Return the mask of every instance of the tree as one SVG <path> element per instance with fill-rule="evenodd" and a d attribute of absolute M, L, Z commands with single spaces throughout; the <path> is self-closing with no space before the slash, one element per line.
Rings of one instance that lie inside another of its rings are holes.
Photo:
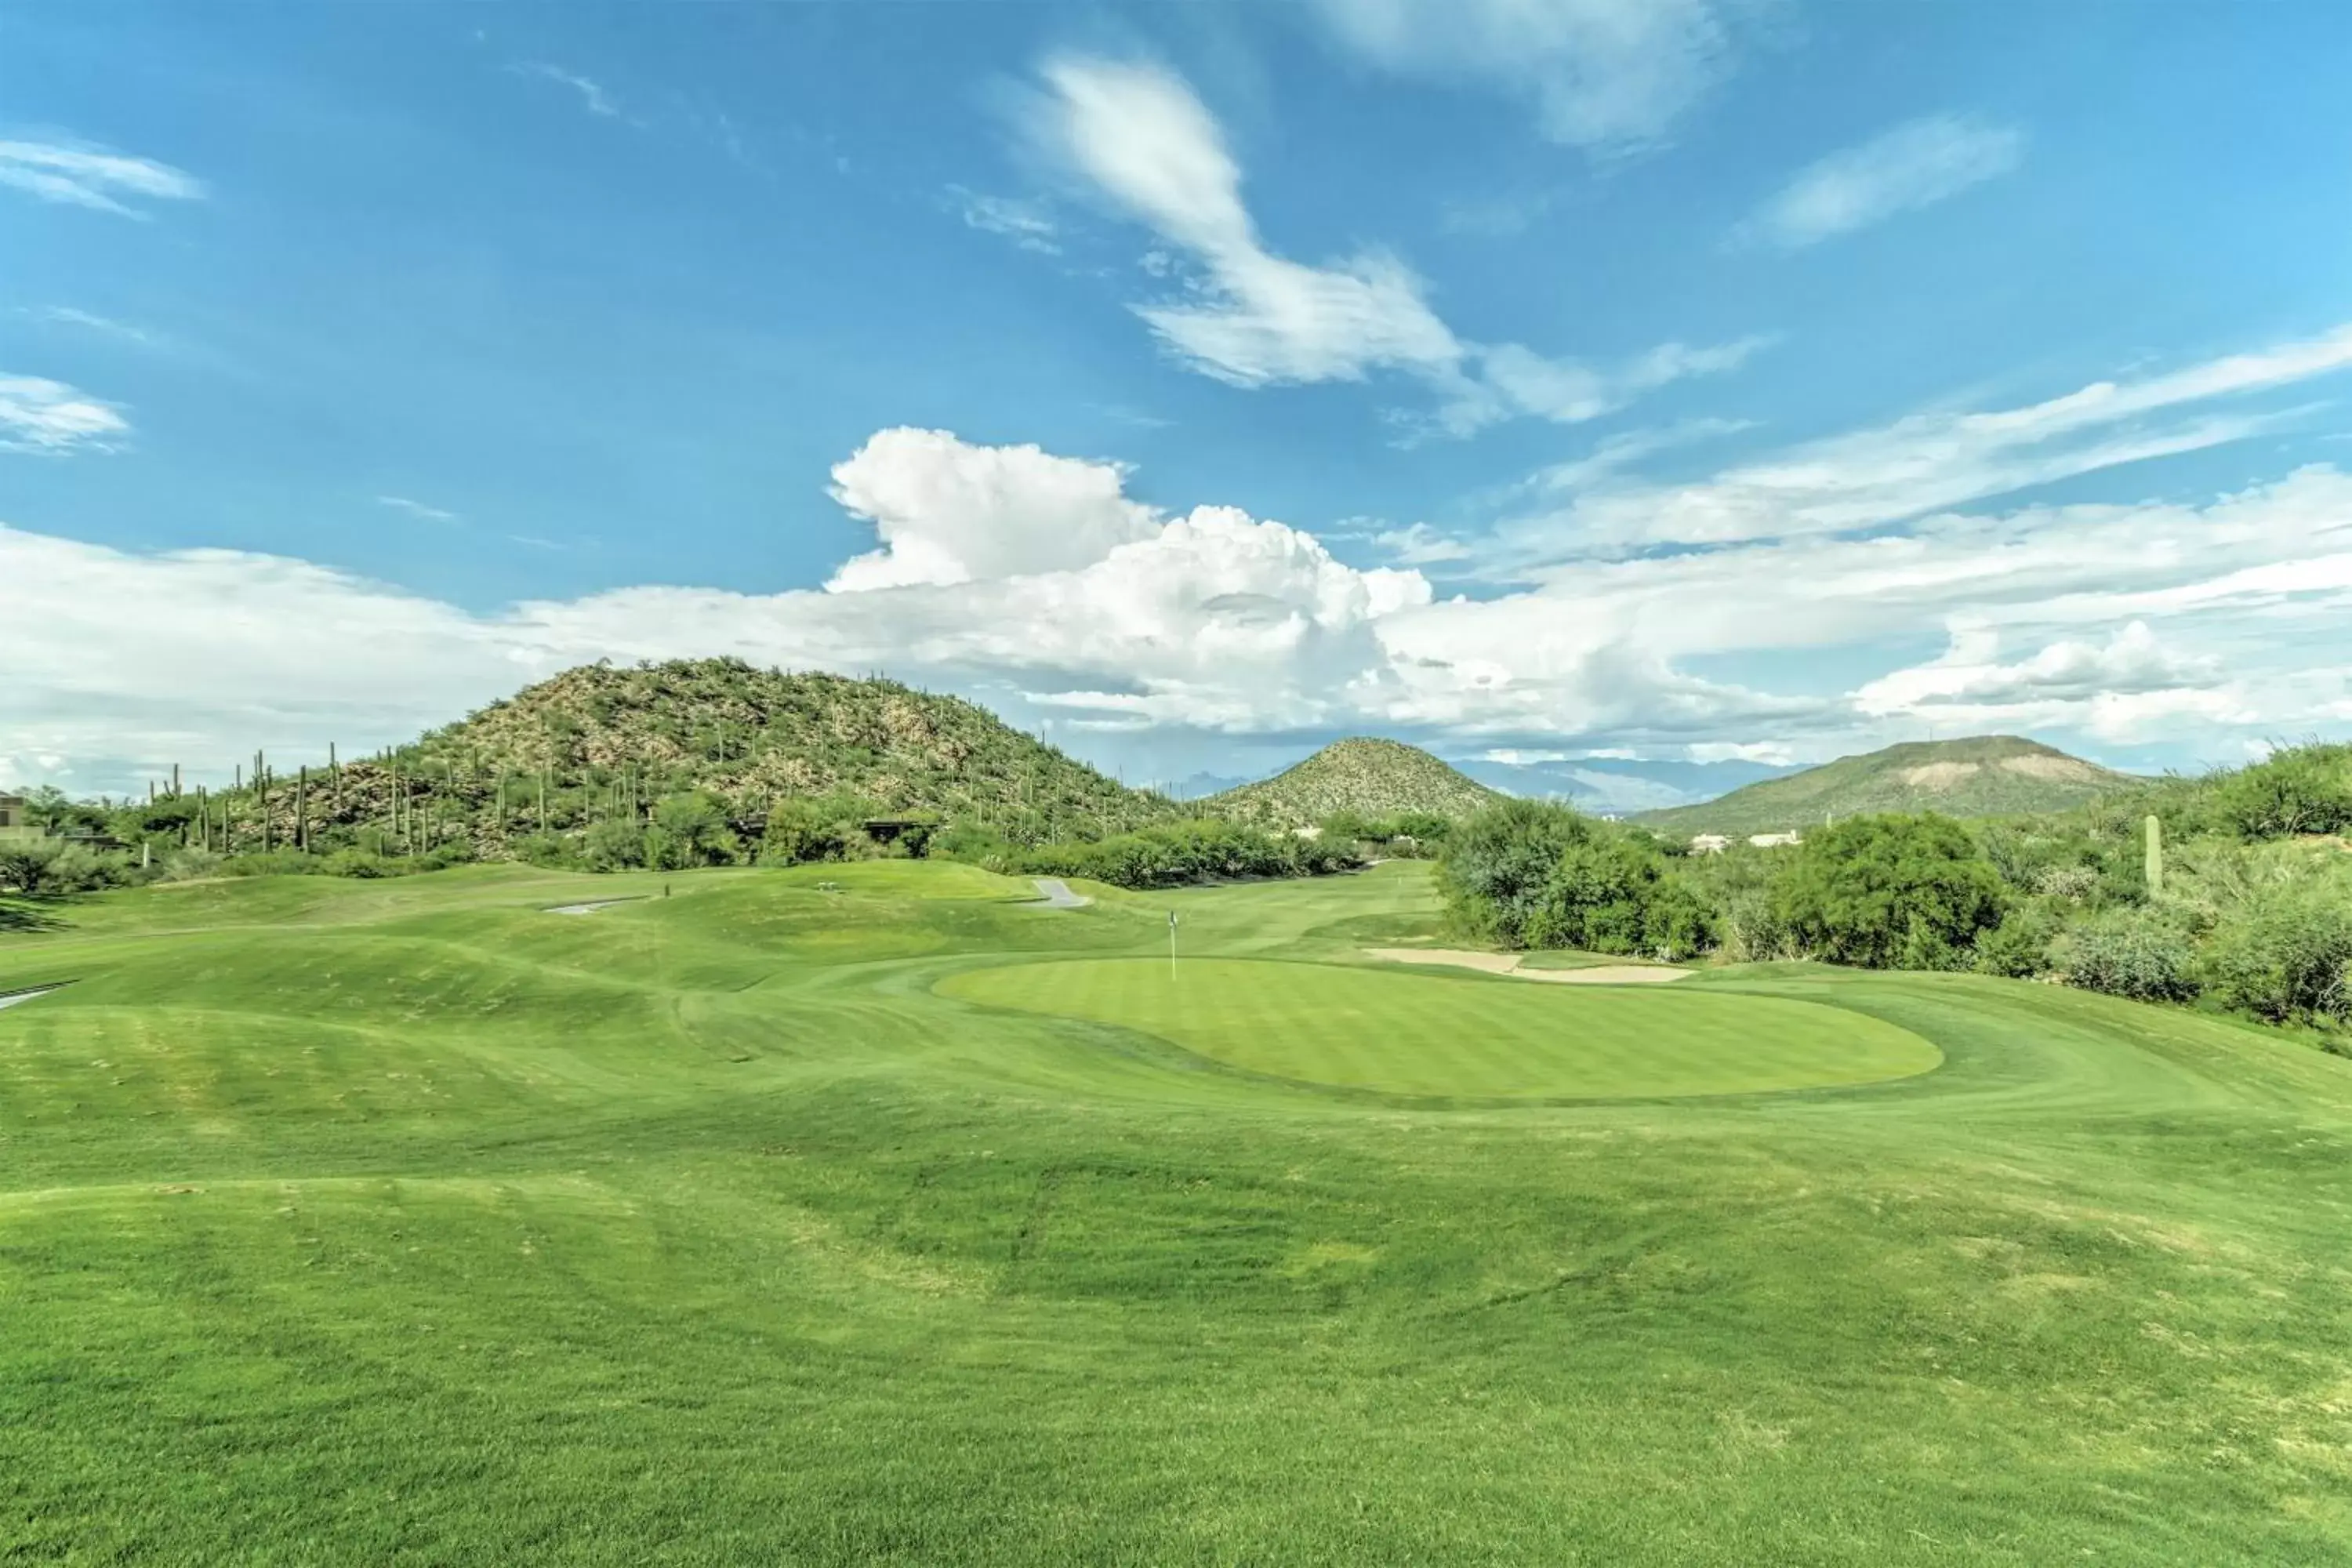
<path fill-rule="evenodd" d="M 1649 837 L 1595 822 L 1557 803 L 1514 799 L 1485 809 L 1447 835 L 1440 868 L 1456 921 L 1478 934 L 1514 947 L 1576 948 L 1613 954 L 1664 950 L 1685 955 L 1702 951 L 1714 941 L 1714 921 L 1691 887 L 1667 872 L 1665 860 Z"/>
<path fill-rule="evenodd" d="M 695 791 L 666 797 L 654 806 L 652 826 L 644 836 L 646 862 L 658 869 L 682 869 L 732 862 L 740 850 L 740 843 L 729 826 L 723 805 L 708 792 Z"/>
<path fill-rule="evenodd" d="M 1873 968 L 1949 968 L 1963 964 L 1979 934 L 2000 925 L 2008 903 L 2001 878 L 1961 824 L 1936 814 L 1867 816 L 1851 818 L 1807 837 L 1774 886 L 1775 910 L 1802 951 L 1834 962 Z"/>

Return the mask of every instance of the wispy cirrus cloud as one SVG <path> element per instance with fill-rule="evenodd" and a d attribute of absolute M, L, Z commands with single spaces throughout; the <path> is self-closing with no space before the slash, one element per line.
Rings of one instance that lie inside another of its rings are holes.
<path fill-rule="evenodd" d="M 1614 366 L 1548 357 L 1517 343 L 1484 344 L 1461 340 L 1427 303 L 1421 279 L 1400 258 L 1377 247 L 1318 266 L 1292 260 L 1267 247 L 1241 195 L 1242 172 L 1218 123 L 1184 80 L 1155 64 L 1067 55 L 1048 61 L 1043 72 L 1047 89 L 1032 112 L 1032 133 L 1118 208 L 1153 231 L 1164 246 L 1158 267 L 1179 280 L 1181 295 L 1134 307 L 1171 354 L 1200 373 L 1241 387 L 1365 380 L 1377 372 L 1397 372 L 1421 378 L 1442 396 L 1434 415 L 1404 418 L 1407 428 L 1461 436 L 1506 418 L 1527 415 L 1569 424 L 1597 417 L 1672 381 L 1731 370 L 1763 344 L 1761 337 L 1719 345 L 1664 344 Z"/>
<path fill-rule="evenodd" d="M 151 215 L 130 203 L 134 199 L 194 200 L 207 195 L 203 183 L 186 172 L 163 163 L 88 143 L 0 140 L 0 184 L 54 204 L 72 205 L 143 220 Z"/>
<path fill-rule="evenodd" d="M 150 346 L 158 341 L 154 334 L 141 327 L 77 308 L 66 306 L 50 306 L 37 308 L 20 308 L 19 313 L 51 323 L 75 327 L 129 342 Z"/>
<path fill-rule="evenodd" d="M 0 450 L 53 457 L 115 449 L 130 433 L 131 426 L 119 405 L 98 399 L 67 384 L 40 376 L 0 374 Z"/>
<path fill-rule="evenodd" d="M 440 523 L 453 523 L 460 521 L 459 515 L 453 511 L 397 495 L 383 494 L 374 498 L 379 504 L 420 521 Z"/>
<path fill-rule="evenodd" d="M 621 107 L 603 85 L 585 75 L 551 63 L 534 61 L 519 63 L 508 68 L 514 73 L 559 84 L 577 94 L 583 108 L 592 114 L 605 118 L 624 118 Z"/>
<path fill-rule="evenodd" d="M 2352 323 L 2312 338 L 2227 356 L 2131 381 L 2099 381 L 2063 395 L 2002 410 L 1921 412 L 1877 426 L 1799 444 L 1685 485 L 1658 485 L 1604 468 L 1576 476 L 1581 489 L 1564 508 L 1517 517 L 1503 531 L 1506 553 L 1521 563 L 1590 551 L 1665 545 L 1717 545 L 1739 541 L 1864 531 L 1982 499 L 2146 459 L 2205 448 L 2273 429 L 2293 415 L 2231 405 L 2231 401 L 2352 370 Z"/>
<path fill-rule="evenodd" d="M 1315 0 L 1314 7 L 1339 42 L 1362 58 L 1393 73 L 1424 79 L 1487 82 L 1532 103 L 1541 134 L 1559 143 L 1603 151 L 1658 142 L 1730 72 L 1735 56 L 1732 19 L 1739 7 L 1705 0 Z"/>
<path fill-rule="evenodd" d="M 2026 140 L 2020 131 L 1957 115 L 1938 114 L 1910 121 L 1855 146 L 1828 155 L 1800 172 L 1734 234 L 1735 240 L 1767 244 L 1783 249 L 1801 248 L 1950 198 L 1973 186 L 2013 171 L 2022 161 Z"/>
<path fill-rule="evenodd" d="M 1059 254 L 1058 228 L 1042 203 L 979 193 L 958 184 L 948 187 L 949 206 L 969 228 L 1008 239 L 1020 248 L 1042 254 Z"/>

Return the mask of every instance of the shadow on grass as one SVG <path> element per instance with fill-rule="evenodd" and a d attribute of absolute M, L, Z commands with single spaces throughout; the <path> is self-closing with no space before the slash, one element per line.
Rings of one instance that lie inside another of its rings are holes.
<path fill-rule="evenodd" d="M 18 898 L 0 898 L 0 934 L 9 933 L 51 931 L 65 929 L 68 923 L 39 902 Z"/>

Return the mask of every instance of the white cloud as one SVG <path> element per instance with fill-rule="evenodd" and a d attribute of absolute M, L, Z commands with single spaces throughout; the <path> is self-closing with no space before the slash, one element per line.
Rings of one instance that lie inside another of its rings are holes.
<path fill-rule="evenodd" d="M 443 523 L 449 523 L 460 521 L 457 513 L 407 498 L 391 495 L 378 495 L 375 499 L 379 504 L 421 521 Z"/>
<path fill-rule="evenodd" d="M 58 143 L 15 140 L 0 142 L 0 184 L 31 194 L 41 200 L 144 219 L 149 215 L 127 203 L 131 196 L 180 201 L 204 197 L 206 188 L 191 174 L 167 164 L 84 143 Z"/>
<path fill-rule="evenodd" d="M 19 308 L 19 313 L 54 323 L 77 327 L 131 342 L 151 344 L 156 341 L 152 334 L 139 327 L 73 307 L 51 306 L 36 309 Z"/>
<path fill-rule="evenodd" d="M 1178 274 L 1187 294 L 1136 308 L 1164 346 L 1184 364 L 1231 384 L 1247 387 L 1366 379 L 1375 372 L 1398 371 L 1424 379 L 1444 398 L 1433 426 L 1456 436 L 1517 414 L 1574 423 L 1598 416 L 1674 380 L 1735 369 L 1762 340 L 1709 347 L 1664 344 L 1620 367 L 1601 367 L 1548 358 L 1517 344 L 1485 345 L 1461 341 L 1428 305 L 1422 282 L 1402 260 L 1376 247 L 1317 266 L 1295 261 L 1268 249 L 1241 196 L 1242 174 L 1220 127 L 1183 80 L 1154 65 L 1066 55 L 1044 67 L 1047 92 L 1031 129 L 1052 152 L 1178 253 L 1156 252 L 1155 272 Z"/>
<path fill-rule="evenodd" d="M 1022 249 L 1047 255 L 1060 254 L 1057 227 L 1042 203 L 988 195 L 956 185 L 949 187 L 950 207 L 971 229 L 1004 237 Z"/>
<path fill-rule="evenodd" d="M 1055 457 L 1034 446 L 985 447 L 964 443 L 950 433 L 901 427 L 879 432 L 833 470 L 833 497 L 854 515 L 875 525 L 882 547 L 845 563 L 826 586 L 839 592 L 1006 577 L 1086 564 L 1101 559 L 1118 545 L 1149 538 L 1160 530 L 1155 511 L 1124 496 L 1125 470 L 1118 465 Z"/>
<path fill-rule="evenodd" d="M 97 399 L 66 384 L 37 376 L 0 374 L 0 450 L 55 456 L 114 449 L 131 428 L 118 405 Z"/>
<path fill-rule="evenodd" d="M 1307 532 L 1215 505 L 1170 516 L 1128 496 L 1120 467 L 915 430 L 881 431 L 836 468 L 835 494 L 876 527 L 880 548 L 846 564 L 828 588 L 765 595 L 649 585 L 478 613 L 301 562 L 216 550 L 144 555 L 0 528 L 0 761 L 84 788 L 118 787 L 176 761 L 194 768 L 252 752 L 373 745 L 440 722 L 556 669 L 595 659 L 733 654 L 760 664 L 889 673 L 990 700 L 1008 690 L 1093 732 L 1384 730 L 1501 753 L 1621 751 L 1783 761 L 1916 734 L 1920 724 L 2197 742 L 2210 755 L 2262 733 L 2298 733 L 2352 705 L 2352 477 L 2320 466 L 2209 502 L 2029 508 L 1986 516 L 1936 515 L 1905 537 L 1803 533 L 1684 553 L 1568 562 L 1533 586 L 1492 598 L 1437 598 L 1418 571 L 1350 569 Z M 1853 673 L 1822 689 L 1775 689 L 1769 654 L 1799 649 L 1838 655 Z M 1941 623 L 1953 646 L 1922 664 L 1884 652 Z"/>
<path fill-rule="evenodd" d="M 2196 405 L 2271 390 L 2352 368 L 2352 324 L 2312 339 L 2215 360 L 2129 383 L 2100 382 L 2037 404 L 1997 411 L 1917 413 L 1875 427 L 1811 441 L 1689 485 L 1664 486 L 1633 481 L 1592 484 L 1566 509 L 1521 518 L 1506 531 L 1521 558 L 1541 558 L 1566 550 L 1661 542 L 1711 543 L 1870 528 L 1976 500 L 2154 457 L 2190 451 L 2244 437 L 2273 426 L 2279 416 L 2242 411 L 2196 412 Z"/>
<path fill-rule="evenodd" d="M 2024 659 L 2000 662 L 2001 632 L 1998 626 L 1956 616 L 1947 653 L 1933 661 L 1894 671 L 1863 685 L 1855 693 L 1856 705 L 1867 715 L 1915 712 L 1939 706 L 1981 710 L 2007 708 L 2050 701 L 2075 701 L 2106 695 L 2137 697 L 2185 689 L 2209 689 L 2221 685 L 2221 664 L 2212 657 L 2185 657 L 2165 650 L 2144 620 L 2130 620 L 2102 643 L 2073 638 L 2053 640 Z"/>
<path fill-rule="evenodd" d="M 1316 0 L 1316 5 L 1338 39 L 1367 60 L 1396 74 L 1439 80 L 1486 80 L 1533 102 L 1542 134 L 1563 144 L 1604 149 L 1658 141 L 1729 71 L 1732 45 L 1723 6 L 1707 0 Z"/>
<path fill-rule="evenodd" d="M 1416 522 L 1404 528 L 1381 531 L 1372 534 L 1370 542 L 1386 552 L 1390 560 L 1402 566 L 1416 566 L 1467 560 L 1475 553 L 1467 542 L 1442 533 L 1424 522 Z"/>
<path fill-rule="evenodd" d="M 1870 226 L 1901 213 L 1929 205 L 2016 169 L 2023 155 L 2024 136 L 2018 131 L 1953 115 L 1932 115 L 1901 124 L 1863 143 L 1829 155 L 1804 169 L 1768 202 L 1740 233 L 1792 250 Z"/>
<path fill-rule="evenodd" d="M 580 96 L 583 107 L 594 115 L 606 118 L 622 118 L 622 111 L 618 104 L 600 83 L 583 75 L 556 65 L 543 62 L 526 62 L 509 68 L 516 73 L 554 82 L 571 89 Z"/>

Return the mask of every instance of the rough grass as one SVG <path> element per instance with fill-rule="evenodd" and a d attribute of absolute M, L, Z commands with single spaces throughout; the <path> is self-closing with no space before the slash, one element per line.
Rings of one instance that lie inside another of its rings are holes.
<path fill-rule="evenodd" d="M 1205 1066 L 1132 1028 L 971 1005 L 933 986 L 1020 961 L 1157 956 L 1174 907 L 1191 954 L 1329 964 L 1432 912 L 1423 868 L 1034 910 L 1022 883 L 891 864 L 804 877 L 752 873 L 623 882 L 487 868 L 374 886 L 309 879 L 125 895 L 62 910 L 67 929 L 0 939 L 0 990 L 75 982 L 0 1016 L 0 1550 L 8 1562 L 740 1563 L 2287 1563 L 2346 1560 L 2352 1510 L 2352 1064 L 2191 1015 L 1971 976 L 1855 976 L 1809 965 L 1709 973 L 1643 1000 L 1795 1000 L 1911 1031 L 1943 1052 L 1937 1071 L 1851 1091 L 1467 1110 L 1381 1104 Z M 631 890 L 656 896 L 576 919 L 540 909 Z M 1481 999 L 1513 983 L 1385 975 Z M 1522 985 L 1529 1004 L 1576 1006 L 1586 994 Z"/>

